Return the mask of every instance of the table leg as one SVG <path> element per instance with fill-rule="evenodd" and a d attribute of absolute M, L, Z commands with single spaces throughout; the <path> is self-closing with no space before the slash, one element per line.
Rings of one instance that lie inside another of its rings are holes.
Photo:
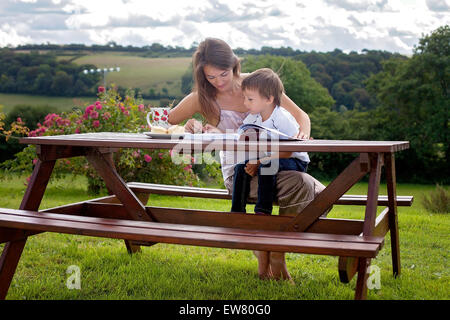
<path fill-rule="evenodd" d="M 363 228 L 363 236 L 372 236 L 374 231 L 377 211 L 380 178 L 381 176 L 381 168 L 383 164 L 383 158 L 381 154 L 370 154 L 370 158 L 371 166 L 369 180 L 367 201 L 365 213 L 365 218 Z M 358 273 L 357 284 L 355 292 L 355 299 L 365 299 L 367 296 L 367 284 L 368 274 L 367 270 L 370 265 L 371 258 L 360 258 L 358 262 Z"/>
<path fill-rule="evenodd" d="M 395 159 L 394 154 L 390 153 L 385 153 L 385 166 L 387 185 L 388 198 L 389 216 L 389 225 L 391 241 L 391 249 L 392 255 L 393 271 L 394 277 L 399 276 L 401 271 L 400 262 L 399 234 L 398 227 L 397 203 L 396 202 L 396 184 L 395 163 Z"/>
<path fill-rule="evenodd" d="M 367 292 L 368 268 L 370 264 L 370 259 L 366 258 L 362 258 L 358 259 L 358 274 L 355 292 L 355 300 L 365 300 L 367 297 Z"/>
<path fill-rule="evenodd" d="M 361 154 L 340 174 L 299 213 L 289 224 L 283 227 L 281 231 L 286 231 L 303 232 L 309 228 L 313 223 L 344 194 L 356 183 L 369 172 L 370 164 L 368 154 Z"/>
<path fill-rule="evenodd" d="M 114 163 L 111 153 L 103 153 L 99 150 L 95 148 L 91 148 L 87 153 L 86 157 L 89 163 L 93 166 L 104 181 L 107 187 L 119 200 L 123 204 L 125 209 L 128 213 L 130 219 L 146 221 L 153 221 L 154 219 L 148 215 L 145 208 L 133 192 L 131 191 L 115 169 Z M 126 247 L 129 253 L 134 253 L 140 251 L 140 247 L 129 240 L 125 240 Z"/>
<path fill-rule="evenodd" d="M 55 164 L 55 160 L 49 161 L 42 161 L 38 159 L 36 164 L 28 186 L 19 209 L 28 210 L 38 210 L 46 188 Z M 27 238 L 22 239 L 6 243 L 0 258 L 0 299 L 5 299 L 19 261 L 27 240 Z"/>

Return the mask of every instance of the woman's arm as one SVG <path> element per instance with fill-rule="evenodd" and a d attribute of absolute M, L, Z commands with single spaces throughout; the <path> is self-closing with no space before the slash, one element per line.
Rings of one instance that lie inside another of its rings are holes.
<path fill-rule="evenodd" d="M 300 127 L 300 131 L 297 137 L 301 139 L 310 139 L 311 128 L 310 119 L 307 113 L 297 106 L 287 95 L 283 93 L 281 100 L 281 106 L 293 115 Z"/>
<path fill-rule="evenodd" d="M 188 95 L 174 108 L 170 110 L 168 118 L 168 122 L 173 125 L 178 124 L 184 120 L 192 118 L 193 115 L 198 112 L 201 112 L 198 100 L 197 93 L 193 92 Z"/>

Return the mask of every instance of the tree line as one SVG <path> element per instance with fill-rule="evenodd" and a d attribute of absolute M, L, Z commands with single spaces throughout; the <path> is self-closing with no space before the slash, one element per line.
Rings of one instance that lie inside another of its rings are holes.
<path fill-rule="evenodd" d="M 86 69 L 96 68 L 93 64 L 80 65 L 64 60 L 58 60 L 56 55 L 52 53 L 39 54 L 38 52 L 24 53 L 17 53 L 9 49 L 0 49 L 0 92 L 7 93 L 20 93 L 41 95 L 68 96 L 86 96 L 95 94 L 97 84 L 101 77 L 99 74 L 86 74 L 82 71 Z"/>

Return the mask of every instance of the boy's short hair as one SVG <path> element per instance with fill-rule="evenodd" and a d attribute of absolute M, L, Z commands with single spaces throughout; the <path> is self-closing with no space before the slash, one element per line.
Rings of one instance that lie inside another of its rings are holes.
<path fill-rule="evenodd" d="M 272 96 L 274 97 L 274 105 L 280 105 L 282 95 L 284 91 L 284 87 L 282 82 L 277 74 L 272 70 L 268 68 L 263 68 L 255 71 L 243 79 L 241 86 L 241 88 L 243 91 L 247 89 L 253 90 L 257 90 L 260 95 L 268 99 Z"/>

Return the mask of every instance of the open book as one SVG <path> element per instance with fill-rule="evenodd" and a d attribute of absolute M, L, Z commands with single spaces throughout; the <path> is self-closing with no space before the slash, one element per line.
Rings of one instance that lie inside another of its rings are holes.
<path fill-rule="evenodd" d="M 184 133 L 184 139 L 203 140 L 218 140 L 222 139 L 239 140 L 245 140 L 245 137 L 255 140 L 257 139 L 262 140 L 280 140 L 297 141 L 301 141 L 304 139 L 300 139 L 289 136 L 277 130 L 269 128 L 254 124 L 243 124 L 238 128 L 237 133 L 208 133 L 196 134 Z"/>

